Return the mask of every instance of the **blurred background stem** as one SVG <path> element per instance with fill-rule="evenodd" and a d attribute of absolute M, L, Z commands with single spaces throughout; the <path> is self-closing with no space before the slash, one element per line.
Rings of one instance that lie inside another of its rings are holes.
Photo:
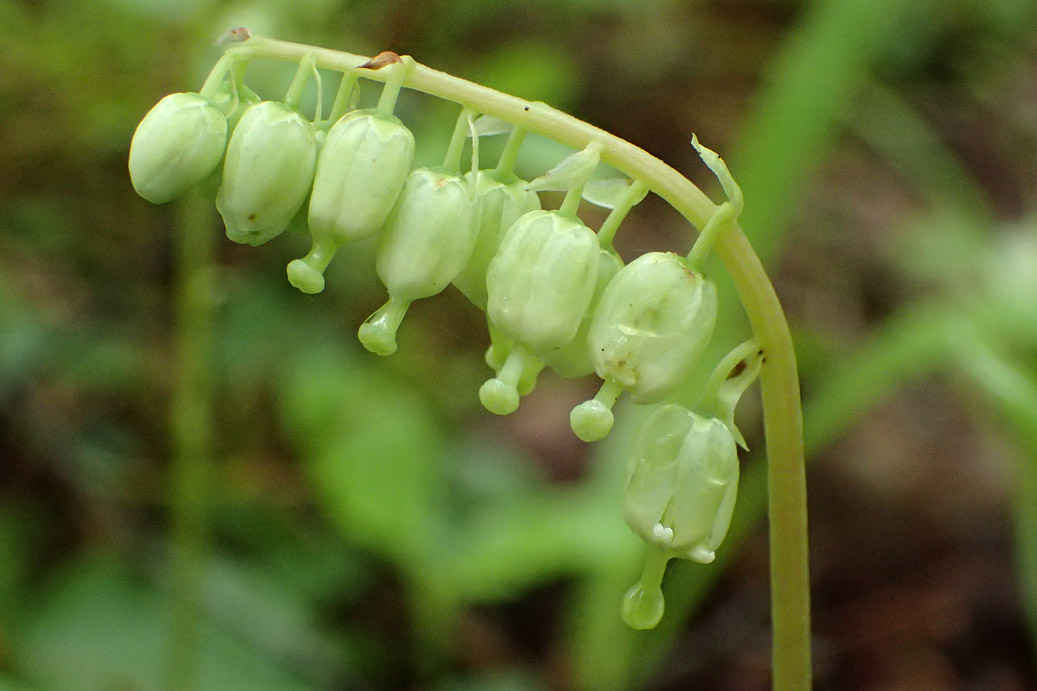
<path fill-rule="evenodd" d="M 170 410 L 172 453 L 169 481 L 172 538 L 171 581 L 172 606 L 167 677 L 169 690 L 194 689 L 197 680 L 201 627 L 202 574 L 208 548 L 208 530 L 213 448 L 213 378 L 212 374 L 213 316 L 212 285 L 213 247 L 210 230 L 211 204 L 196 193 L 185 199 L 177 209 L 175 233 L 175 346 L 173 392 Z"/>

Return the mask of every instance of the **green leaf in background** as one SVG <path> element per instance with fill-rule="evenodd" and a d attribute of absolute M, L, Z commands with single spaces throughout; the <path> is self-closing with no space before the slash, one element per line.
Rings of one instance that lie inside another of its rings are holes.
<path fill-rule="evenodd" d="M 26 678 L 46 689 L 75 689 L 79 691 L 109 691 L 114 688 L 160 688 L 164 670 L 168 621 L 165 598 L 146 584 L 122 559 L 110 554 L 94 553 L 68 564 L 53 582 L 33 596 L 29 611 L 13 642 L 13 665 Z M 224 691 L 228 689 L 251 689 L 257 691 L 290 691 L 310 688 L 307 684 L 252 645 L 209 624 L 203 628 L 202 658 L 199 664 L 199 691 Z"/>
<path fill-rule="evenodd" d="M 367 360 L 323 351 L 298 351 L 281 388 L 282 412 L 325 512 L 344 533 L 375 551 L 402 559 L 427 553 L 435 535 L 442 529 L 445 486 L 443 467 L 446 444 L 443 429 L 416 392 L 389 378 Z"/>

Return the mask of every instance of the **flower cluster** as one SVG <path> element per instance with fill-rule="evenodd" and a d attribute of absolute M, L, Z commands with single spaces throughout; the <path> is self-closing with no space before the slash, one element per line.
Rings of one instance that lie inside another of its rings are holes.
<path fill-rule="evenodd" d="M 613 427 L 613 406 L 624 391 L 637 403 L 665 403 L 695 368 L 712 335 L 718 305 L 716 289 L 700 268 L 711 241 L 733 222 L 741 208 L 741 196 L 724 163 L 712 152 L 692 142 L 728 194 L 686 258 L 669 252 L 649 252 L 624 265 L 611 240 L 627 213 L 647 195 L 648 185 L 644 180 L 593 180 L 602 149 L 596 141 L 529 183 L 512 173 L 525 131 L 462 108 L 442 166 L 412 169 L 415 144 L 411 131 L 392 113 L 413 61 L 385 52 L 364 65 L 345 72 L 328 119 L 320 119 L 320 77 L 312 55 L 303 59 L 283 101 L 262 101 L 246 87 L 232 60 L 215 71 L 200 92 L 168 95 L 145 116 L 134 135 L 129 158 L 130 177 L 139 195 L 154 203 L 168 202 L 195 188 L 212 189 L 230 241 L 257 246 L 276 237 L 291 224 L 305 222 L 313 242 L 309 253 L 287 265 L 287 280 L 305 294 L 324 290 L 324 271 L 343 244 L 377 236 L 376 268 L 389 300 L 359 327 L 359 340 L 371 353 L 394 354 L 397 332 L 412 301 L 436 295 L 452 283 L 487 316 L 490 344 L 485 360 L 494 373 L 478 392 L 487 410 L 502 415 L 514 412 L 546 367 L 568 378 L 595 374 L 603 381 L 596 397 L 572 409 L 571 429 L 585 442 L 604 438 Z M 659 584 L 666 561 L 673 556 L 709 563 L 727 531 L 737 488 L 739 434 L 733 423 L 734 405 L 758 372 L 763 358 L 753 342 L 735 350 L 715 371 L 697 413 L 670 403 L 653 413 L 642 427 L 629 467 L 624 514 L 631 529 L 651 546 L 644 575 L 624 601 L 623 618 L 638 629 L 654 626 L 663 610 Z M 353 108 L 357 77 L 385 69 L 385 86 L 375 109 Z M 478 136 L 511 130 L 496 169 L 479 170 Z M 576 215 L 581 198 L 612 209 L 597 233 Z M 311 120 L 299 111 L 299 97 L 311 76 L 318 84 L 317 119 Z M 538 191 L 566 192 L 560 208 L 544 210 Z M 471 171 L 461 172 L 462 150 L 468 137 L 472 140 Z"/>

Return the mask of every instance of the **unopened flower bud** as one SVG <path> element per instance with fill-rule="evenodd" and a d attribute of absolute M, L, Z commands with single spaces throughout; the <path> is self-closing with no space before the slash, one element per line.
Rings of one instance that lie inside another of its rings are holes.
<path fill-rule="evenodd" d="M 700 274 L 690 272 L 682 259 L 672 253 L 653 252 L 643 255 L 621 269 L 606 287 L 594 310 L 587 338 L 588 352 L 596 372 L 604 381 L 596 397 L 575 407 L 569 417 L 572 430 L 584 441 L 595 441 L 607 435 L 614 423 L 612 409 L 622 391 L 629 391 L 634 401 L 644 403 L 659 401 L 679 386 L 687 377 L 710 339 L 716 318 L 717 298 L 715 286 Z"/>
<path fill-rule="evenodd" d="M 153 203 L 164 203 L 181 196 L 207 179 L 223 158 L 227 143 L 227 122 L 223 112 L 197 93 L 175 93 L 165 97 L 148 112 L 138 126 L 131 142 L 128 166 L 133 187 L 141 197 Z"/>
<path fill-rule="evenodd" d="M 380 229 L 395 204 L 410 171 L 414 152 L 414 139 L 409 129 L 393 115 L 367 110 L 349 113 L 332 126 L 323 145 L 317 169 L 309 211 L 309 223 L 314 232 L 333 236 L 342 242 L 371 236 Z"/>
<path fill-rule="evenodd" d="M 505 335 L 514 339 L 535 354 L 541 354 L 561 347 L 572 341 L 594 295 L 599 264 L 599 248 L 595 234 L 579 220 L 552 211 L 534 211 L 524 215 L 509 229 L 488 268 L 487 279 L 488 296 L 487 316 Z"/>
<path fill-rule="evenodd" d="M 305 201 L 313 180 L 317 151 L 313 125 L 297 111 L 281 103 L 263 102 L 250 107 L 242 116 L 231 137 L 224 166 L 222 184 L 217 195 L 216 206 L 224 220 L 228 238 L 235 242 L 253 245 L 265 243 L 286 229 Z"/>
<path fill-rule="evenodd" d="M 622 260 L 613 252 L 602 248 L 599 253 L 599 265 L 595 290 L 591 303 L 584 315 L 576 335 L 570 343 L 558 349 L 544 353 L 541 357 L 546 365 L 552 368 L 557 374 L 567 378 L 577 378 L 595 372 L 587 341 L 594 310 L 605 288 L 623 266 Z"/>
<path fill-rule="evenodd" d="M 493 170 L 479 171 L 477 190 L 477 203 L 479 211 L 478 235 L 475 246 L 468 262 L 452 282 L 477 307 L 485 310 L 487 303 L 486 275 L 488 266 L 497 250 L 505 232 L 524 214 L 541 208 L 539 197 L 535 192 L 526 189 L 527 183 L 512 175 L 503 175 Z"/>
<path fill-rule="evenodd" d="M 367 320 L 360 328 L 359 337 L 367 349 L 387 356 L 396 350 L 396 332 L 410 302 L 437 294 L 446 288 L 468 260 L 476 239 L 477 219 L 474 195 L 469 183 L 458 175 L 422 168 L 410 173 L 399 200 L 386 222 L 376 253 L 376 269 L 390 296 L 390 301 Z"/>
<path fill-rule="evenodd" d="M 520 388 L 531 388 L 529 374 L 539 372 L 544 365 L 540 355 L 561 348 L 572 341 L 593 298 L 597 280 L 600 250 L 596 235 L 575 217 L 553 211 L 532 211 L 521 217 L 507 232 L 488 268 L 487 277 L 487 316 L 490 322 L 510 343 L 510 350 L 496 377 L 485 382 L 480 391 L 480 400 L 487 409 L 497 414 L 508 414 L 518 408 Z"/>
<path fill-rule="evenodd" d="M 397 200 L 411 168 L 414 152 L 414 139 L 411 133 L 394 115 L 370 110 L 350 112 L 331 127 L 320 151 L 309 207 L 308 222 L 314 245 L 305 258 L 291 262 L 288 267 L 289 282 L 305 293 L 318 293 L 324 289 L 323 272 L 342 242 L 373 236 L 382 226 Z"/>
<path fill-rule="evenodd" d="M 717 311 L 717 298 L 715 286 L 699 273 L 689 271 L 680 257 L 670 253 L 652 252 L 641 256 L 620 270 L 605 289 L 595 309 L 588 337 L 589 351 L 599 377 L 615 379 L 638 402 L 655 402 L 672 392 L 688 375 L 711 338 Z"/>

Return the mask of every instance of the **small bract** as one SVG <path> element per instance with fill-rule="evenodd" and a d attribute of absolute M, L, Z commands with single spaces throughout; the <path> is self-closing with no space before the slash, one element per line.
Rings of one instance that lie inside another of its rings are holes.
<path fill-rule="evenodd" d="M 227 143 L 227 122 L 223 112 L 197 93 L 175 93 L 165 97 L 148 112 L 138 126 L 131 142 L 128 165 L 131 181 L 138 194 L 152 203 L 161 204 L 181 196 L 207 179 L 216 169 L 223 158 Z"/>
<path fill-rule="evenodd" d="M 639 431 L 628 467 L 628 479 L 624 503 L 624 517 L 631 530 L 654 547 L 671 556 L 689 559 L 702 563 L 711 563 L 727 532 L 735 504 L 739 474 L 736 443 L 728 427 L 718 418 L 707 418 L 672 403 L 661 408 L 646 419 Z"/>
<path fill-rule="evenodd" d="M 216 206 L 224 220 L 228 238 L 235 242 L 256 246 L 267 242 L 285 230 L 304 202 L 312 184 L 316 162 L 317 146 L 313 125 L 297 111 L 281 103 L 263 102 L 250 107 L 242 116 L 231 137 L 224 166 L 222 184 L 216 198 Z"/>

